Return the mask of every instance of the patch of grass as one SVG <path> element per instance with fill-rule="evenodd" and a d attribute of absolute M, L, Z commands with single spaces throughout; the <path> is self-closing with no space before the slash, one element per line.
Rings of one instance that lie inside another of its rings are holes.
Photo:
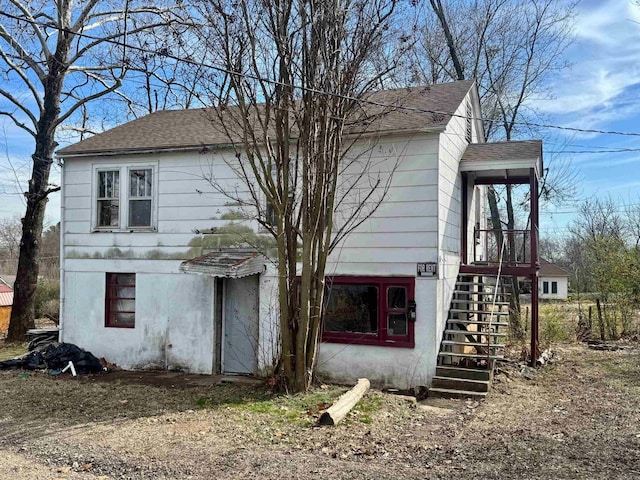
<path fill-rule="evenodd" d="M 7 344 L 0 344 L 0 361 L 3 361 L 25 355 L 27 352 L 27 343 L 9 343 Z"/>
<path fill-rule="evenodd" d="M 365 396 L 356 406 L 353 411 L 359 421 L 366 424 L 372 424 L 372 415 L 381 410 L 384 402 L 383 397 L 378 394 L 374 394 L 369 396 Z"/>
<path fill-rule="evenodd" d="M 309 426 L 314 424 L 321 407 L 328 406 L 347 390 L 346 388 L 333 387 L 315 389 L 302 394 L 288 395 L 278 395 L 265 392 L 248 392 L 244 395 L 225 396 L 223 391 L 215 390 L 213 397 L 200 398 L 196 403 L 199 408 L 215 408 L 222 405 L 231 407 L 240 412 L 268 416 L 272 422 L 279 424 L 284 423 L 291 423 L 303 426 Z M 377 407 L 368 404 L 365 408 L 367 412 Z M 216 389 L 226 388 L 221 386 Z"/>

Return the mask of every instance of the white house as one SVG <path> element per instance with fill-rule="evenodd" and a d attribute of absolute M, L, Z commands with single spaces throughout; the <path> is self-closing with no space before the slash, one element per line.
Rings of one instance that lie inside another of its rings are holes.
<path fill-rule="evenodd" d="M 539 286 L 539 298 L 547 300 L 549 299 L 564 300 L 568 299 L 568 282 L 569 272 L 558 265 L 541 258 L 538 282 Z"/>
<path fill-rule="evenodd" d="M 257 374 L 269 372 L 278 346 L 275 269 L 269 260 L 247 248 L 241 237 L 265 238 L 255 222 L 239 213 L 235 205 L 206 179 L 237 190 L 239 181 L 230 165 L 236 160 L 229 138 L 214 127 L 206 109 L 156 112 L 58 151 L 62 167 L 62 231 L 61 340 L 77 344 L 128 369 L 159 367 L 205 374 L 218 372 Z M 332 256 L 326 272 L 331 286 L 317 368 L 319 373 L 341 382 L 368 376 L 376 384 L 401 388 L 432 383 L 447 324 L 461 274 L 495 275 L 495 265 L 483 257 L 485 222 L 484 185 L 495 183 L 527 183 L 537 189 L 537 175 L 542 171 L 541 144 L 537 141 L 485 144 L 477 90 L 473 81 L 462 81 L 403 90 L 404 104 L 414 110 L 397 110 L 361 139 L 354 151 L 367 151 L 381 173 L 392 174 L 389 190 L 378 210 L 343 241 Z M 520 273 L 535 275 L 535 244 L 530 261 Z M 379 92 L 377 101 L 392 101 L 396 92 Z M 464 349 L 444 355 L 469 357 Z"/>

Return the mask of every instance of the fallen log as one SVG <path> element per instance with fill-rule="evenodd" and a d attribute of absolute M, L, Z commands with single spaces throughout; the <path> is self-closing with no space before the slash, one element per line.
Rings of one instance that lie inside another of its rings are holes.
<path fill-rule="evenodd" d="M 359 379 L 356 385 L 350 390 L 345 393 L 330 407 L 322 414 L 319 420 L 319 425 L 335 425 L 344 419 L 349 412 L 358 402 L 370 387 L 370 383 L 368 379 Z"/>

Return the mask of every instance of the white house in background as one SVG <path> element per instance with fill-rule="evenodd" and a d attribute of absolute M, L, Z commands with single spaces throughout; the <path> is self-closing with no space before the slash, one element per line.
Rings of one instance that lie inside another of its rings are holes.
<path fill-rule="evenodd" d="M 550 262 L 544 259 L 540 259 L 540 266 L 538 284 L 539 282 L 539 299 L 557 299 L 564 300 L 568 298 L 568 282 L 569 272 L 558 265 Z"/>
<path fill-rule="evenodd" d="M 257 374 L 268 372 L 277 352 L 276 276 L 272 262 L 246 247 L 246 235 L 266 239 L 254 220 L 242 216 L 235 205 L 204 178 L 213 176 L 218 184 L 236 190 L 239 184 L 230 163 L 236 160 L 229 138 L 214 127 L 206 109 L 156 112 L 58 151 L 62 166 L 62 231 L 61 340 L 76 344 L 127 369 L 158 367 L 208 374 L 219 372 Z M 472 264 L 479 237 L 474 232 L 485 227 L 484 187 L 472 181 L 484 175 L 506 179 L 541 172 L 541 145 L 538 141 L 485 144 L 477 88 L 472 80 L 376 93 L 376 101 L 394 103 L 402 95 L 402 104 L 415 109 L 391 111 L 372 131 L 364 133 L 354 151 L 366 151 L 381 173 L 395 171 L 387 195 L 378 210 L 341 243 L 326 268 L 331 287 L 317 369 L 320 375 L 331 375 L 333 380 L 348 381 L 367 376 L 376 384 L 402 388 L 430 384 L 436 370 L 436 363 L 461 263 Z"/>

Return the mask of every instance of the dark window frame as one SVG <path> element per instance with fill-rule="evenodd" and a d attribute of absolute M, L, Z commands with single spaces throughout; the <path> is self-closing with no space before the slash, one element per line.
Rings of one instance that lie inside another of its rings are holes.
<path fill-rule="evenodd" d="M 549 282 L 547 281 L 543 281 L 543 294 L 549 294 Z"/>
<path fill-rule="evenodd" d="M 556 281 L 552 281 L 551 284 L 551 294 L 558 294 L 558 282 Z"/>
<path fill-rule="evenodd" d="M 120 272 L 114 273 L 108 272 L 105 276 L 105 327 L 112 328 L 135 328 L 135 298 L 136 274 L 128 272 Z M 113 306 L 113 302 L 119 300 L 134 300 L 134 311 L 124 311 L 116 310 Z M 134 313 L 134 319 L 132 324 L 123 324 L 115 321 L 115 315 L 118 313 Z M 112 294 L 119 288 L 134 288 L 134 297 L 119 297 Z M 134 275 L 134 280 L 133 284 L 120 284 L 115 282 L 118 275 Z"/>
<path fill-rule="evenodd" d="M 322 342 L 336 343 L 406 348 L 415 348 L 415 321 L 411 319 L 411 312 L 409 306 L 415 299 L 415 277 L 379 277 L 357 276 L 334 276 L 326 278 L 327 290 L 332 284 L 341 285 L 363 285 L 376 286 L 378 290 L 378 331 L 374 333 L 334 332 L 322 331 Z M 394 313 L 407 313 L 407 335 L 388 335 L 387 330 L 387 316 Z M 407 306 L 403 309 L 391 308 L 387 305 L 388 299 L 388 287 L 406 287 L 406 298 Z"/>

